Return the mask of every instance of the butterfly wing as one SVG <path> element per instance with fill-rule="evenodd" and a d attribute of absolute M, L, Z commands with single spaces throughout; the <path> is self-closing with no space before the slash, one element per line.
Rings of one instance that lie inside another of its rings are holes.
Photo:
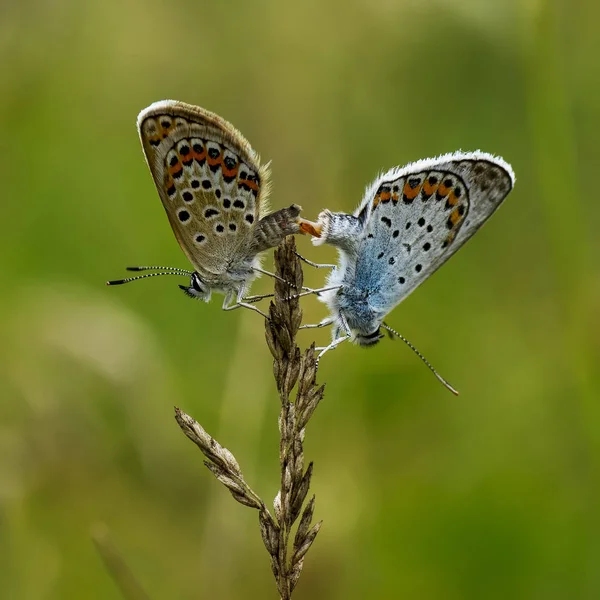
<path fill-rule="evenodd" d="M 143 148 L 153 179 L 175 235 L 181 247 L 196 270 L 205 274 L 220 275 L 246 257 L 246 250 L 251 244 L 256 226 L 264 210 L 269 186 L 268 166 L 261 166 L 259 157 L 239 131 L 221 117 L 202 108 L 171 100 L 155 102 L 138 115 L 138 129 Z"/>
<path fill-rule="evenodd" d="M 355 272 L 366 288 L 379 290 L 374 301 L 382 314 L 386 314 L 434 272 L 474 234 L 501 204 L 514 185 L 514 174 L 511 167 L 501 159 L 482 152 L 448 154 L 434 159 L 426 159 L 392 170 L 378 178 L 366 191 L 364 199 L 354 215 L 364 224 L 363 233 L 357 245 L 357 260 Z"/>

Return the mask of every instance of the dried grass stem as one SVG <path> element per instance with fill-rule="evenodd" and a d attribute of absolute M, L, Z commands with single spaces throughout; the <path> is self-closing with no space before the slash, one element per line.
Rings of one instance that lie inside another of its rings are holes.
<path fill-rule="evenodd" d="M 274 500 L 274 517 L 269 511 L 266 505 L 245 481 L 238 463 L 232 453 L 217 442 L 192 418 L 176 407 L 175 417 L 182 430 L 200 449 L 206 458 L 204 463 L 239 503 L 258 509 L 260 530 L 263 542 L 270 556 L 271 566 L 281 599 L 289 600 L 301 574 L 304 558 L 321 527 L 321 521 L 311 526 L 315 504 L 314 496 L 305 504 L 313 470 L 312 461 L 305 470 L 303 443 L 306 425 L 323 397 L 325 386 L 316 384 L 317 366 L 313 345 L 302 353 L 296 344 L 296 337 L 302 318 L 299 300 L 293 296 L 301 292 L 303 280 L 301 263 L 295 252 L 294 237 L 288 237 L 275 251 L 276 273 L 282 280 L 275 280 L 275 296 L 269 307 L 269 320 L 266 320 L 266 343 L 273 357 L 273 372 L 280 400 L 279 428 L 280 488 Z M 300 520 L 291 544 L 292 528 Z M 295 387 L 295 400 L 289 400 Z"/>

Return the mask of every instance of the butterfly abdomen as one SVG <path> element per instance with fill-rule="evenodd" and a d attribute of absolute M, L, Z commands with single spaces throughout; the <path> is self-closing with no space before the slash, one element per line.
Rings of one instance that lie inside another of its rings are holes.
<path fill-rule="evenodd" d="M 259 221 L 255 230 L 252 244 L 250 249 L 252 253 L 258 253 L 278 245 L 287 235 L 294 234 L 299 232 L 299 227 L 297 219 L 301 211 L 301 207 L 295 204 L 287 208 L 281 209 L 266 216 Z"/>

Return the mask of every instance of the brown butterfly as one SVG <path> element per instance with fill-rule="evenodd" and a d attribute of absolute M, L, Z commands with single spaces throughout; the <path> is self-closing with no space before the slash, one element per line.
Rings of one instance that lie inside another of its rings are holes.
<path fill-rule="evenodd" d="M 159 270 L 145 275 L 106 282 L 112 286 L 144 278 L 162 275 L 190 276 L 190 285 L 180 287 L 188 296 L 209 302 L 212 291 L 224 294 L 223 310 L 230 310 L 242 306 L 266 315 L 250 303 L 265 296 L 245 297 L 252 280 L 261 273 L 272 275 L 260 268 L 260 253 L 276 246 L 288 235 L 300 232 L 297 219 L 302 207 L 295 205 L 267 214 L 267 198 L 270 186 L 269 165 L 260 165 L 260 158 L 240 132 L 232 125 L 217 115 L 199 107 L 172 100 L 155 102 L 139 114 L 137 124 L 143 150 L 155 184 L 177 240 L 193 267 L 193 271 L 168 267 L 127 267 L 134 271 Z"/>

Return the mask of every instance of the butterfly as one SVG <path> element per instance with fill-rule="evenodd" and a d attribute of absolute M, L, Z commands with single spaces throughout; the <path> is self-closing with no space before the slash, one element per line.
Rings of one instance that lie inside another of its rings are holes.
<path fill-rule="evenodd" d="M 288 235 L 299 232 L 298 217 L 302 208 L 295 204 L 267 215 L 267 199 L 270 188 L 269 165 L 261 165 L 258 155 L 239 131 L 223 118 L 202 108 L 172 100 L 164 100 L 152 104 L 140 113 L 137 120 L 138 131 L 147 163 L 177 241 L 193 267 L 193 271 L 169 267 L 127 267 L 134 271 L 159 271 L 140 276 L 106 282 L 110 285 L 117 285 L 144 278 L 162 275 L 190 276 L 189 286 L 179 285 L 187 296 L 209 302 L 213 291 L 224 294 L 223 310 L 245 307 L 266 315 L 250 303 L 270 295 L 244 297 L 252 281 L 260 273 L 275 276 L 260 268 L 260 253 L 277 245 Z"/>
<path fill-rule="evenodd" d="M 451 391 L 457 393 L 407 340 L 383 322 L 393 309 L 441 266 L 481 227 L 500 205 L 514 186 L 515 177 L 511 166 L 502 159 L 480 151 L 472 152 L 456 152 L 394 168 L 383 174 L 367 187 L 362 201 L 353 215 L 326 210 L 320 213 L 316 223 L 299 218 L 301 230 L 312 235 L 313 245 L 327 244 L 337 247 L 339 254 L 339 263 L 329 276 L 326 287 L 319 291 L 319 297 L 329 308 L 330 316 L 319 324 L 306 327 L 333 325 L 332 342 L 321 350 L 319 357 L 344 341 L 351 340 L 362 346 L 373 346 L 383 337 L 382 329 L 403 339 Z"/>

